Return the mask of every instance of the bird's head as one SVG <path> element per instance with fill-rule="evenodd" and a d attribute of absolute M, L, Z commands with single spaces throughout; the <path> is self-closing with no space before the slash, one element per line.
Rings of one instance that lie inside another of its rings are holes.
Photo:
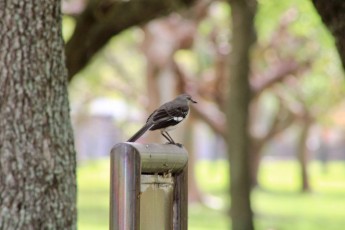
<path fill-rule="evenodd" d="M 182 94 L 178 96 L 177 99 L 181 99 L 187 101 L 187 102 L 198 103 L 196 101 L 192 99 L 192 97 L 188 94 Z"/>

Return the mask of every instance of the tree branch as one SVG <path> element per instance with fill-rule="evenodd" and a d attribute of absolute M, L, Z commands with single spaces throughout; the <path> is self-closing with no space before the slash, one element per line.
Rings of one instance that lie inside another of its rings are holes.
<path fill-rule="evenodd" d="M 252 90 L 254 97 L 257 97 L 262 92 L 276 83 L 283 80 L 286 76 L 293 74 L 308 67 L 310 65 L 310 61 L 307 61 L 299 63 L 294 60 L 290 59 L 291 60 L 286 60 L 282 61 L 268 69 L 267 71 L 263 73 L 258 76 L 252 76 L 250 81 Z"/>
<path fill-rule="evenodd" d="M 287 108 L 283 103 L 283 99 L 279 98 L 279 106 L 278 110 L 273 119 L 273 121 L 268 128 L 268 131 L 263 135 L 259 137 L 257 136 L 253 137 L 253 135 L 252 134 L 252 139 L 256 141 L 259 145 L 266 142 L 271 139 L 276 135 L 284 130 L 291 125 L 294 119 L 293 113 L 289 110 Z"/>
<path fill-rule="evenodd" d="M 225 122 L 225 117 L 223 113 L 213 106 L 209 105 L 201 100 L 198 100 L 198 106 L 192 106 L 193 114 L 197 116 L 197 117 L 205 122 L 215 133 L 219 134 L 225 139 L 227 135 L 226 133 L 225 126 L 226 120 Z"/>
<path fill-rule="evenodd" d="M 67 43 L 65 47 L 66 59 L 66 64 L 69 71 L 69 80 L 71 80 L 75 74 L 85 67 L 90 60 L 108 41 L 111 37 L 130 27 L 148 22 L 150 20 L 191 5 L 195 0 L 167 0 L 163 1 L 159 0 L 152 0 L 108 1 L 104 0 L 102 1 L 90 1 L 83 12 L 76 18 L 77 24 L 74 32 L 71 38 Z"/>

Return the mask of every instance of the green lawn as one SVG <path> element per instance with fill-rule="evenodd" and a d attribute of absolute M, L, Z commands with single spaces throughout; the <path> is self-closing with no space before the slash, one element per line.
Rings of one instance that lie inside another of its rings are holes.
<path fill-rule="evenodd" d="M 259 178 L 262 188 L 254 190 L 252 194 L 252 207 L 255 214 L 255 223 L 256 229 L 287 230 L 334 230 L 343 229 L 345 225 L 345 163 L 339 162 L 329 163 L 326 172 L 319 163 L 313 162 L 309 167 L 309 172 L 311 179 L 312 192 L 308 194 L 300 194 L 299 189 L 298 165 L 294 162 L 290 161 L 281 162 L 277 161 L 267 161 L 262 164 Z M 108 229 L 109 169 L 109 160 L 99 160 L 98 161 L 85 163 L 78 168 L 78 227 L 82 230 L 96 230 Z M 226 193 L 228 182 L 228 167 L 225 161 L 209 162 L 204 161 L 197 164 L 196 169 L 198 182 L 201 188 L 225 207 L 230 203 Z M 230 223 L 227 217 L 225 208 L 216 210 L 195 204 L 189 206 L 189 230 L 203 230 L 214 229 L 221 230 L 229 229 Z"/>

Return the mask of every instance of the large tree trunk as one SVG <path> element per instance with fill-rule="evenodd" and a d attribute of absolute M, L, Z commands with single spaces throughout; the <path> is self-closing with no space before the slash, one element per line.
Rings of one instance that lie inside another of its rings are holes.
<path fill-rule="evenodd" d="M 345 69 L 345 0 L 312 0 L 314 5 L 321 17 L 323 21 L 333 35 L 334 36 L 336 45 L 342 62 L 343 68 Z"/>
<path fill-rule="evenodd" d="M 76 177 L 75 173 L 76 165 L 72 131 L 70 122 L 67 89 L 67 74 L 64 57 L 64 46 L 61 34 L 61 22 L 60 1 L 48 0 L 33 1 L 27 0 L 20 1 L 7 1 L 1 3 L 0 12 L 0 115 L 0 229 L 26 229 L 30 230 L 43 229 L 76 229 Z"/>
<path fill-rule="evenodd" d="M 253 0 L 229 0 L 231 5 L 232 25 L 232 52 L 230 56 L 230 70 L 228 102 L 227 116 L 228 148 L 230 160 L 231 186 L 231 206 L 232 230 L 249 230 L 253 229 L 252 212 L 250 202 L 250 181 L 249 148 L 249 131 L 248 127 L 249 121 L 249 106 L 251 98 L 251 92 L 249 82 L 250 54 L 250 48 L 255 41 L 254 24 L 254 17 L 256 10 L 256 2 Z"/>

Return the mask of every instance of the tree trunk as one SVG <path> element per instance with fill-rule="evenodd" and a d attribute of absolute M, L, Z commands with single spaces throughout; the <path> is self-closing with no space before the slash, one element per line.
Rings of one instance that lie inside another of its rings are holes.
<path fill-rule="evenodd" d="M 182 136 L 184 141 L 181 143 L 184 143 L 185 148 L 189 150 L 188 157 L 188 202 L 191 203 L 198 203 L 202 202 L 202 195 L 200 190 L 197 184 L 195 166 L 197 161 L 195 155 L 196 151 L 194 149 L 194 138 L 193 140 L 194 133 L 193 126 L 194 120 L 192 115 L 190 115 L 188 120 L 184 121 L 183 130 L 185 131 L 180 135 Z"/>
<path fill-rule="evenodd" d="M 307 145 L 306 145 L 308 137 L 309 130 L 311 122 L 309 121 L 305 121 L 301 128 L 301 132 L 298 140 L 297 147 L 297 155 L 300 166 L 301 174 L 300 173 L 302 185 L 301 190 L 302 192 L 306 192 L 310 191 L 310 186 L 308 174 L 307 170 L 308 162 L 308 156 Z"/>
<path fill-rule="evenodd" d="M 259 143 L 255 144 L 255 143 L 252 139 L 251 141 L 251 145 L 249 153 L 250 165 L 250 175 L 251 187 L 252 189 L 258 186 L 259 186 L 258 177 L 259 170 L 261 161 L 261 151 L 264 143 Z"/>
<path fill-rule="evenodd" d="M 248 127 L 249 121 L 249 106 L 251 98 L 251 92 L 249 84 L 249 80 L 250 56 L 249 58 L 250 48 L 255 41 L 254 24 L 254 17 L 256 9 L 256 2 L 252 0 L 242 1 L 244 0 L 229 0 L 231 5 L 232 27 L 232 51 L 230 57 L 230 71 L 228 101 L 227 117 L 228 147 L 230 162 L 231 190 L 231 206 L 232 230 L 249 230 L 253 229 L 253 216 L 250 203 L 250 181 L 249 148 L 249 131 Z"/>
<path fill-rule="evenodd" d="M 75 171 L 76 167 L 74 146 L 69 114 L 69 105 L 67 91 L 67 74 L 64 57 L 64 46 L 61 34 L 61 22 L 60 1 L 46 0 L 35 1 L 24 0 L 20 1 L 5 1 L 0 3 L 0 135 L 0 229 L 25 229 L 29 230 L 44 229 L 76 229 L 76 178 Z"/>

